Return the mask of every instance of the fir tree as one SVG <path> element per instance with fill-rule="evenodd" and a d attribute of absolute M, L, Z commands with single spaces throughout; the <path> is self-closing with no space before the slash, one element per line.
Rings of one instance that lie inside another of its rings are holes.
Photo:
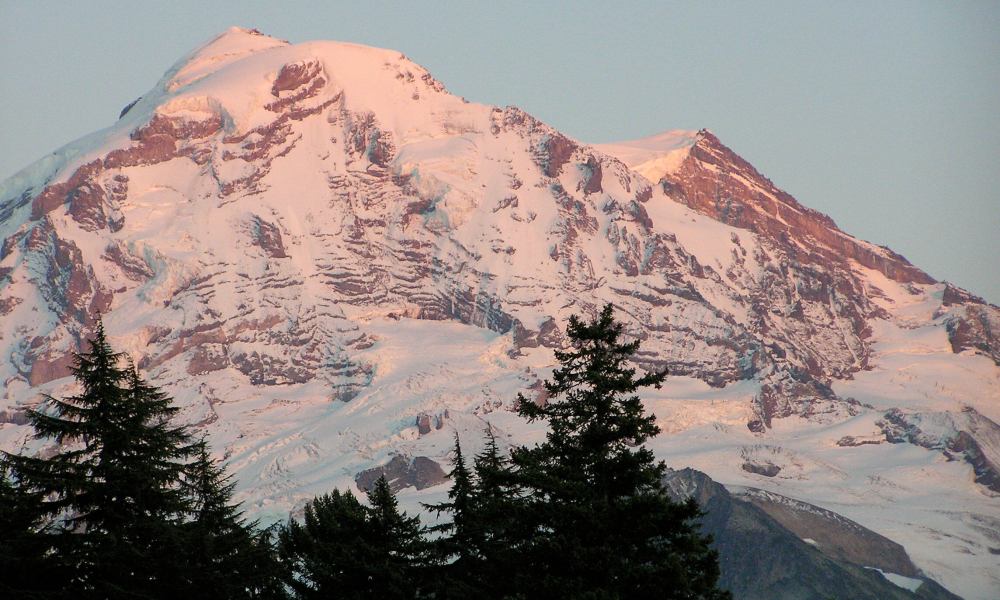
<path fill-rule="evenodd" d="M 298 598 L 417 598 L 421 575 L 427 561 L 425 544 L 418 519 L 400 512 L 395 498 L 385 478 L 381 477 L 368 493 L 369 507 L 362 505 L 350 491 L 332 493 L 315 498 L 306 505 L 302 523 L 292 519 L 278 531 L 278 555 L 287 570 L 287 582 Z"/>
<path fill-rule="evenodd" d="M 474 457 L 475 484 L 473 494 L 473 516 L 470 528 L 473 532 L 479 559 L 472 574 L 473 580 L 479 582 L 480 596 L 487 598 L 512 598 L 518 588 L 531 588 L 532 571 L 523 568 L 522 554 L 532 538 L 533 533 L 521 485 L 508 457 L 501 453 L 492 427 L 486 427 L 487 442 L 483 451 Z"/>
<path fill-rule="evenodd" d="M 638 377 L 628 361 L 639 348 L 639 341 L 622 342 L 622 325 L 614 321 L 610 303 L 589 323 L 572 316 L 567 331 L 571 349 L 555 353 L 560 366 L 545 385 L 550 397 L 547 403 L 537 404 L 519 396 L 519 413 L 531 421 L 542 419 L 550 425 L 545 442 L 535 447 L 517 449 L 513 455 L 519 478 L 529 494 L 525 516 L 531 519 L 533 531 L 521 566 L 532 571 L 533 588 L 522 590 L 531 597 L 556 598 L 725 598 L 715 587 L 718 575 L 717 558 L 693 523 L 700 514 L 694 502 L 679 504 L 667 499 L 660 485 L 666 467 L 642 444 L 660 432 L 653 415 L 645 415 L 636 391 L 645 386 L 660 386 L 667 372 L 647 373 Z"/>
<path fill-rule="evenodd" d="M 286 570 L 286 581 L 297 597 L 303 599 L 319 599 L 339 595 L 344 598 L 362 598 L 370 585 L 370 578 L 377 575 L 370 566 L 365 536 L 368 522 L 365 508 L 350 491 L 341 492 L 335 488 L 331 493 L 316 497 L 305 505 L 302 521 L 292 519 L 278 530 L 278 555 Z"/>
<path fill-rule="evenodd" d="M 120 367 L 123 356 L 111 349 L 100 320 L 94 338 L 89 341 L 89 351 L 76 356 L 73 373 L 82 389 L 81 394 L 65 399 L 47 398 L 48 410 L 33 410 L 28 413 L 37 438 L 51 438 L 62 445 L 51 458 L 11 456 L 11 464 L 25 490 L 43 499 L 39 508 L 55 532 L 55 556 L 74 571 L 65 586 L 76 591 L 111 597 L 156 597 L 173 578 L 170 559 L 181 548 L 177 525 L 186 512 L 187 502 L 178 484 L 191 446 L 186 429 L 170 423 L 176 412 L 169 397 L 143 380 L 132 366 Z"/>
<path fill-rule="evenodd" d="M 273 562 L 269 532 L 256 533 L 258 522 L 246 522 L 238 505 L 231 500 L 237 483 L 211 458 L 206 441 L 202 440 L 195 445 L 194 460 L 186 467 L 185 480 L 186 490 L 190 500 L 188 519 L 183 527 L 183 540 L 185 564 L 181 576 L 187 588 L 184 597 L 192 598 L 230 599 L 280 596 L 281 585 L 278 581 L 276 566 Z"/>
<path fill-rule="evenodd" d="M 46 406 L 28 413 L 37 438 L 51 438 L 60 444 L 51 458 L 8 455 L 0 466 L 0 542 L 14 550 L 12 564 L 32 578 L 39 567 L 45 574 L 30 589 L 46 587 L 44 597 L 55 597 L 56 591 L 68 592 L 74 598 L 284 598 L 270 532 L 255 532 L 256 523 L 246 523 L 232 497 L 234 482 L 211 460 L 205 441 L 193 443 L 186 427 L 172 424 L 178 411 L 170 397 L 141 378 L 131 362 L 121 368 L 125 356 L 112 350 L 100 320 L 88 351 L 77 355 L 73 371 L 82 392 L 65 400 L 46 396 Z M 6 553 L 0 549 L 0 562 L 7 563 Z M 5 472 L 9 462 L 12 478 Z"/>
<path fill-rule="evenodd" d="M 437 564 L 434 587 L 438 598 L 473 598 L 480 595 L 478 573 L 481 560 L 482 530 L 477 518 L 472 475 L 465 462 L 459 437 L 456 432 L 452 470 L 448 476 L 452 484 L 448 494 L 448 501 L 424 506 L 440 517 L 442 513 L 450 513 L 450 520 L 430 528 L 431 532 L 442 533 L 441 537 L 433 541 L 431 545 Z"/>
<path fill-rule="evenodd" d="M 12 599 L 54 598 L 58 596 L 61 581 L 66 580 L 65 567 L 51 555 L 51 546 L 54 539 L 50 531 L 49 525 L 40 508 L 43 499 L 41 495 L 26 488 L 12 475 L 8 457 L 0 454 L 0 575 L 0 597 Z"/>
<path fill-rule="evenodd" d="M 432 531 L 443 532 L 443 536 L 433 542 L 437 559 L 442 562 L 434 589 L 436 598 L 460 599 L 471 598 L 509 598 L 517 588 L 516 582 L 520 579 L 530 580 L 530 573 L 524 573 L 519 561 L 519 554 L 532 532 L 523 527 L 521 495 L 508 459 L 500 453 L 492 428 L 486 428 L 487 442 L 485 449 L 475 457 L 472 472 L 467 468 L 457 436 L 451 475 L 452 485 L 447 502 L 427 506 L 431 511 L 451 514 L 451 521 L 433 527 Z"/>
<path fill-rule="evenodd" d="M 423 585 L 422 576 L 428 564 L 428 549 L 418 517 L 410 517 L 399 510 L 397 500 L 383 474 L 376 482 L 374 486 L 367 494 L 370 506 L 371 524 L 373 532 L 373 544 L 376 549 L 376 559 L 381 575 L 376 598 L 415 598 Z"/>

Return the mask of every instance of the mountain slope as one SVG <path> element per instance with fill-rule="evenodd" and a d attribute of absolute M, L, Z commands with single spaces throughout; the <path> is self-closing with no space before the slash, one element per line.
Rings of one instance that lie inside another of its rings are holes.
<path fill-rule="evenodd" d="M 722 574 L 720 586 L 731 591 L 735 598 L 746 600 L 808 600 L 816 598 L 842 598 L 879 600 L 913 598 L 952 600 L 958 598 L 920 574 L 900 547 L 851 521 L 808 504 L 759 490 L 749 489 L 735 496 L 703 473 L 689 469 L 669 472 L 664 478 L 664 487 L 675 499 L 696 498 L 707 514 L 702 521 L 702 530 L 713 537 L 713 548 L 718 551 Z"/>
<path fill-rule="evenodd" d="M 467 103 L 398 52 L 332 42 L 291 45 L 252 31 L 231 29 L 181 60 L 109 128 L 69 145 L 0 185 L 0 381 L 3 385 L 0 444 L 17 448 L 28 433 L 19 415 L 42 394 L 68 391 L 67 364 L 100 312 L 115 343 L 182 403 L 186 420 L 203 427 L 236 471 L 249 509 L 270 519 L 397 456 L 401 482 L 426 488 L 403 493 L 408 503 L 441 492 L 434 479 L 407 472 L 420 456 L 444 463 L 454 429 L 473 444 L 488 421 L 511 443 L 529 443 L 542 434 L 509 412 L 516 392 L 538 387 L 551 368 L 567 317 L 614 302 L 630 333 L 644 339 L 640 366 L 671 368 L 671 385 L 645 399 L 668 433 L 656 441 L 657 453 L 681 465 L 694 465 L 727 484 L 754 484 L 836 510 L 907 547 L 919 568 L 966 597 L 988 597 L 1000 584 L 986 568 L 997 564 L 1000 388 L 997 335 L 1000 310 L 926 275 L 890 251 L 852 238 L 778 189 L 708 132 L 673 132 L 638 142 L 592 147 L 571 139 L 520 110 Z M 955 507 L 940 511 L 945 495 Z"/>

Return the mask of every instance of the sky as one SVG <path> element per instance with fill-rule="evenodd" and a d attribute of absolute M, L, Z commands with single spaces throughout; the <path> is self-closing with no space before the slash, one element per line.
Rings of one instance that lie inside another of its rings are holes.
<path fill-rule="evenodd" d="M 883 1 L 574 2 L 280 2 L 0 1 L 0 178 L 4 178 L 70 141 L 114 123 L 122 107 L 149 89 L 178 58 L 234 24 L 295 42 L 328 38 L 396 49 L 428 69 L 453 92 L 482 104 L 516 105 L 580 141 L 595 143 L 644 137 L 668 129 L 708 129 L 801 203 L 830 215 L 847 233 L 894 249 L 937 279 L 947 280 L 1000 305 L 1000 1 Z"/>

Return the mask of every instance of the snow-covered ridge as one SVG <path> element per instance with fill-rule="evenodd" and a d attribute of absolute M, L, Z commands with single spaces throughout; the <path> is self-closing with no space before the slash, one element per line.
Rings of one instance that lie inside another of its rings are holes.
<path fill-rule="evenodd" d="M 221 117 L 228 135 L 240 135 L 269 124 L 273 116 L 266 105 L 275 99 L 274 82 L 285 65 L 317 63 L 327 81 L 323 97 L 329 99 L 342 92 L 347 108 L 369 111 L 380 115 L 382 127 L 391 130 L 400 141 L 428 139 L 456 131 L 480 129 L 487 126 L 488 107 L 468 104 L 465 100 L 451 95 L 427 71 L 398 52 L 351 43 L 320 41 L 292 45 L 252 30 L 233 27 L 183 58 L 167 71 L 158 83 L 129 107 L 118 123 L 101 132 L 71 143 L 21 171 L 0 184 L 0 203 L 19 195 L 24 191 L 66 180 L 81 166 L 107 153 L 109 147 L 126 147 L 131 135 L 158 114 L 182 118 L 204 118 L 206 114 Z"/>
<path fill-rule="evenodd" d="M 278 40 L 257 31 L 236 27 L 232 27 L 178 61 L 165 75 L 163 88 L 168 92 L 173 92 L 215 72 L 227 65 L 251 54 L 279 47 L 288 46 L 288 42 Z"/>
<path fill-rule="evenodd" d="M 690 148 L 697 142 L 699 132 L 686 130 L 672 130 L 640 139 L 598 144 L 593 145 L 599 150 L 617 158 L 652 182 L 658 182 L 666 175 L 674 173 L 688 155 Z"/>

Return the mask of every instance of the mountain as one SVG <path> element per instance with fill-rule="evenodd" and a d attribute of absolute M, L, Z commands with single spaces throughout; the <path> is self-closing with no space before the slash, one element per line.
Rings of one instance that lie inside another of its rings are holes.
<path fill-rule="evenodd" d="M 696 467 L 726 485 L 761 488 L 837 512 L 903 546 L 921 572 L 966 598 L 989 598 L 1000 589 L 1000 367 L 1000 309 L 946 283 L 939 283 L 888 249 L 853 238 L 779 189 L 709 132 L 670 132 L 639 141 L 593 146 L 572 139 L 520 110 L 468 103 L 399 52 L 333 42 L 289 43 L 235 27 L 178 61 L 149 92 L 124 108 L 117 123 L 54 152 L 0 185 L 0 446 L 36 451 L 22 413 L 45 393 L 64 394 L 73 388 L 66 367 L 100 313 L 113 342 L 183 405 L 183 418 L 203 429 L 240 479 L 240 495 L 251 513 L 273 521 L 332 486 L 363 485 L 375 470 L 387 469 L 409 505 L 437 496 L 455 430 L 473 452 L 488 422 L 506 444 L 532 443 L 544 433 L 511 413 L 517 391 L 540 394 L 570 314 L 590 314 L 612 301 L 630 334 L 643 339 L 640 367 L 670 367 L 669 385 L 643 397 L 665 432 L 652 445 L 671 465 Z"/>

